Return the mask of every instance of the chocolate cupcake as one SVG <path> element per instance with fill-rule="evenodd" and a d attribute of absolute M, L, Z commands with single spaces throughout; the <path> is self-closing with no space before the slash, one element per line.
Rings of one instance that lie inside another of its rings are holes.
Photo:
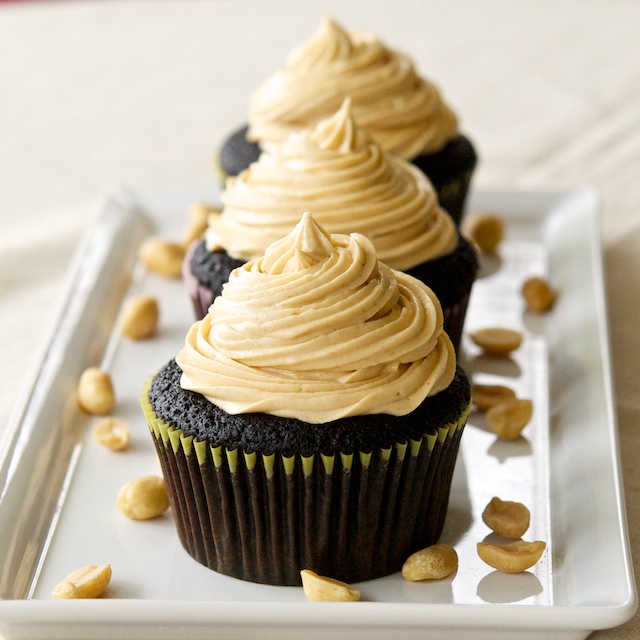
<path fill-rule="evenodd" d="M 418 75 L 410 58 L 404 54 L 388 47 L 370 33 L 348 33 L 333 20 L 327 18 L 311 40 L 292 51 L 285 67 L 268 78 L 256 91 L 251 102 L 248 124 L 231 134 L 221 145 L 219 161 L 223 179 L 238 174 L 259 157 L 261 151 L 270 144 L 283 141 L 294 131 L 312 127 L 336 111 L 346 96 L 352 97 L 354 113 L 358 121 L 385 150 L 412 162 L 427 175 L 435 187 L 440 202 L 458 225 L 462 217 L 468 189 L 477 161 L 474 145 L 459 129 L 457 116 L 443 100 L 437 87 Z"/>
<path fill-rule="evenodd" d="M 245 261 L 262 255 L 268 246 L 291 231 L 304 211 L 311 210 L 316 220 L 332 233 L 361 232 L 373 242 L 379 259 L 392 268 L 410 273 L 428 285 L 435 293 L 443 307 L 445 329 L 457 349 L 460 341 L 470 292 L 478 270 L 476 253 L 438 202 L 434 189 L 426 176 L 410 163 L 384 151 L 358 123 L 352 112 L 352 99 L 347 98 L 338 111 L 312 129 L 293 133 L 284 142 L 267 148 L 256 162 L 238 176 L 229 179 L 221 196 L 223 207 L 221 213 L 211 215 L 205 237 L 192 247 L 184 264 L 184 276 L 198 319 L 203 317 L 231 271 Z"/>
<path fill-rule="evenodd" d="M 217 572 L 258 583 L 300 585 L 300 571 L 305 568 L 352 583 L 398 572 L 409 553 L 435 542 L 443 529 L 456 455 L 471 401 L 468 379 L 457 364 L 452 344 L 442 328 L 442 311 L 432 291 L 418 280 L 378 262 L 372 243 L 361 234 L 328 234 L 307 213 L 289 235 L 270 246 L 265 255 L 236 269 L 204 319 L 190 328 L 183 350 L 148 382 L 141 400 L 167 483 L 180 540 L 191 557 Z"/>

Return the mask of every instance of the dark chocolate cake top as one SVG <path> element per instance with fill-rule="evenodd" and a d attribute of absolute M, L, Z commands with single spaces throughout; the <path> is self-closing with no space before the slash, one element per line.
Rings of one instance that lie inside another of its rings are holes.
<path fill-rule="evenodd" d="M 213 445 L 267 453 L 299 453 L 305 456 L 320 452 L 327 454 L 338 452 L 370 451 L 374 448 L 387 446 L 410 439 L 418 439 L 424 434 L 433 433 L 440 427 L 458 420 L 470 402 L 470 384 L 464 372 L 459 366 L 450 387 L 433 396 L 426 398 L 418 408 L 406 416 L 394 416 L 381 414 L 343 418 L 326 424 L 311 424 L 292 418 L 283 418 L 262 413 L 230 415 L 198 393 L 182 389 L 180 382 L 182 371 L 173 359 L 165 365 L 153 378 L 149 393 L 150 402 L 157 416 L 169 424 Z"/>

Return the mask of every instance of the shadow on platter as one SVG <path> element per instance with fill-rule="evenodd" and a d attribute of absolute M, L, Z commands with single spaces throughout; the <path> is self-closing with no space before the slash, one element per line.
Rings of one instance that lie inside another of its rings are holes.
<path fill-rule="evenodd" d="M 536 596 L 542 593 L 543 589 L 542 585 L 537 577 L 531 573 L 525 572 L 514 574 L 507 574 L 497 571 L 493 571 L 482 578 L 478 585 L 477 592 L 478 597 L 487 603 L 496 604 L 506 604 L 519 602 Z"/>

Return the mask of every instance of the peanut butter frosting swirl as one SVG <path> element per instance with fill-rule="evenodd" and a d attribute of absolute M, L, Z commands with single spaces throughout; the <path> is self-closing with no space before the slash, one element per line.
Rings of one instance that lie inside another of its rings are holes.
<path fill-rule="evenodd" d="M 358 124 L 352 113 L 352 99 L 346 98 L 340 109 L 313 129 L 292 134 L 287 140 L 264 151 L 256 162 L 235 178 L 229 178 L 221 196 L 223 212 L 210 216 L 205 245 L 211 251 L 223 247 L 232 258 L 248 260 L 262 255 L 268 246 L 289 233 L 298 222 L 302 213 L 311 209 L 316 220 L 334 234 L 356 231 L 365 235 L 373 242 L 379 259 L 394 269 L 407 270 L 419 264 L 450 254 L 456 248 L 458 236 L 455 224 L 449 215 L 439 206 L 434 189 L 424 174 L 408 162 L 383 151 Z"/>
<path fill-rule="evenodd" d="M 456 369 L 455 351 L 443 327 L 442 308 L 432 291 L 421 282 L 378 261 L 372 244 L 363 234 L 330 234 L 315 222 L 310 213 L 305 213 L 297 226 L 285 237 L 270 246 L 263 256 L 236 269 L 202 321 L 194 323 L 176 360 L 182 370 L 181 387 L 199 393 L 230 414 L 260 412 L 321 424 L 347 416 L 376 414 L 407 415 L 429 395 L 433 395 L 450 385 Z"/>
<path fill-rule="evenodd" d="M 310 41 L 294 49 L 289 55 L 285 67 L 266 79 L 253 95 L 250 108 L 248 138 L 264 147 L 271 142 L 282 141 L 293 131 L 314 126 L 319 121 L 336 111 L 346 96 L 352 96 L 356 119 L 384 149 L 409 160 L 421 154 L 437 152 L 458 135 L 457 116 L 443 100 L 436 86 L 418 75 L 412 61 L 407 55 L 386 46 L 374 35 L 360 32 L 348 33 L 331 18 L 326 18 Z"/>

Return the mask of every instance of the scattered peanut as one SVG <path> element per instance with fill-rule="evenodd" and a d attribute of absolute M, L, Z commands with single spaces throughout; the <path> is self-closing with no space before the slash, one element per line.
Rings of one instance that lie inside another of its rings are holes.
<path fill-rule="evenodd" d="M 494 497 L 485 508 L 482 514 L 482 518 L 486 525 L 496 533 L 504 537 L 512 539 L 517 539 L 522 537 L 529 527 L 530 523 L 530 513 L 526 506 L 519 502 L 507 501 L 502 501 L 499 497 Z"/>
<path fill-rule="evenodd" d="M 138 295 L 127 300 L 123 306 L 119 322 L 120 331 L 125 336 L 132 339 L 137 340 L 148 338 L 154 334 L 156 330 L 159 316 L 159 309 L 157 299 L 153 297 Z"/>
<path fill-rule="evenodd" d="M 103 594 L 110 581 L 112 574 L 110 564 L 104 564 L 102 565 L 92 565 L 78 569 L 69 574 L 65 579 L 56 585 L 51 594 L 53 598 L 60 599 L 77 599 L 98 598 Z"/>
<path fill-rule="evenodd" d="M 88 413 L 98 415 L 108 414 L 113 408 L 115 404 L 115 397 L 111 380 L 109 374 L 97 367 L 91 367 L 82 372 L 79 382 L 77 393 L 77 400 L 80 407 Z"/>
<path fill-rule="evenodd" d="M 488 385 L 474 384 L 472 387 L 472 400 L 477 407 L 482 410 L 486 410 L 508 399 L 516 397 L 515 391 L 508 387 L 501 385 Z"/>
<path fill-rule="evenodd" d="M 169 507 L 169 500 L 165 483 L 162 477 L 150 475 L 133 480 L 124 485 L 120 490 L 117 497 L 117 506 L 124 515 L 135 520 L 151 519 L 160 515 Z"/>
<path fill-rule="evenodd" d="M 549 284 L 545 279 L 538 277 L 532 277 L 525 281 L 522 287 L 522 293 L 528 309 L 535 313 L 543 313 L 549 310 L 555 302 L 556 294 Z"/>
<path fill-rule="evenodd" d="M 93 429 L 93 435 L 98 442 L 110 449 L 114 451 L 120 451 L 125 449 L 129 445 L 130 439 L 130 430 L 128 425 L 124 420 L 110 417 L 105 417 L 96 424 Z"/>
<path fill-rule="evenodd" d="M 478 213 L 467 216 L 462 223 L 462 231 L 475 242 L 482 251 L 488 253 L 493 253 L 503 239 L 504 235 L 504 226 L 502 220 L 498 215 L 490 213 Z"/>
<path fill-rule="evenodd" d="M 185 248 L 180 244 L 156 237 L 153 237 L 146 240 L 141 246 L 139 252 L 139 258 L 148 269 L 163 276 L 178 278 L 181 274 L 182 264 L 185 254 Z"/>
<path fill-rule="evenodd" d="M 518 438 L 520 434 L 531 418 L 533 409 L 532 400 L 513 398 L 502 402 L 489 409 L 486 414 L 487 423 L 492 431 L 501 439 L 510 440 L 514 440 Z"/>
<path fill-rule="evenodd" d="M 519 573 L 525 571 L 535 565 L 542 555 L 546 547 L 546 543 L 541 541 L 528 542 L 521 540 L 518 540 L 503 544 L 497 544 L 482 542 L 477 543 L 477 551 L 480 558 L 487 564 L 497 570 L 506 573 Z"/>
<path fill-rule="evenodd" d="M 430 546 L 413 553 L 405 562 L 402 568 L 402 576 L 409 581 L 415 581 L 441 579 L 453 574 L 458 569 L 458 557 L 454 548 L 446 544 L 438 543 Z"/>
<path fill-rule="evenodd" d="M 345 582 L 319 575 L 312 571 L 304 569 L 300 572 L 301 576 L 304 593 L 308 600 L 316 602 L 347 602 L 358 601 L 360 598 L 360 591 Z"/>
<path fill-rule="evenodd" d="M 505 356 L 520 347 L 522 340 L 522 334 L 515 330 L 500 328 L 486 328 L 477 330 L 470 335 L 471 339 L 489 355 L 500 356 Z"/>
<path fill-rule="evenodd" d="M 189 211 L 187 225 L 183 233 L 182 243 L 183 247 L 188 248 L 193 241 L 201 237 L 207 228 L 209 216 L 212 213 L 221 211 L 218 207 L 202 202 L 196 202 L 191 207 Z"/>

